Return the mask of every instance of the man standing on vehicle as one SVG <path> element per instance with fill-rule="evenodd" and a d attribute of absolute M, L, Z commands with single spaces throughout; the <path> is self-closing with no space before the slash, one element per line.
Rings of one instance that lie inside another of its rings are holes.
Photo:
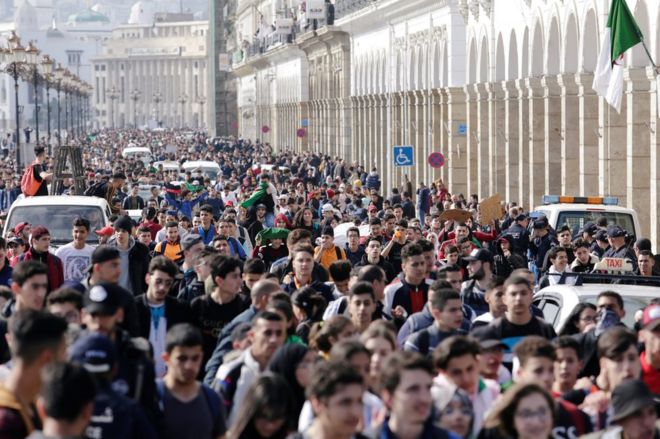
<path fill-rule="evenodd" d="M 33 196 L 48 196 L 48 184 L 52 179 L 53 174 L 45 171 L 46 167 L 45 166 L 46 155 L 45 148 L 41 146 L 37 146 L 34 150 L 35 154 L 35 162 L 31 165 L 33 168 L 33 175 L 36 181 L 40 183 L 39 188 Z"/>
<path fill-rule="evenodd" d="M 77 216 L 73 221 L 73 228 L 72 233 L 73 237 L 73 241 L 59 248 L 55 254 L 62 260 L 64 275 L 64 281 L 68 281 L 81 282 L 85 279 L 94 248 L 86 242 L 90 229 L 90 224 L 89 220 Z"/>

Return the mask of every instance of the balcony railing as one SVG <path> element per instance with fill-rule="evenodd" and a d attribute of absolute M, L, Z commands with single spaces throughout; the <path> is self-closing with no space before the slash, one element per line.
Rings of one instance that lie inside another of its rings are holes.
<path fill-rule="evenodd" d="M 379 0 L 336 0 L 335 5 L 335 19 L 340 19 L 344 17 L 367 7 L 377 2 Z"/>

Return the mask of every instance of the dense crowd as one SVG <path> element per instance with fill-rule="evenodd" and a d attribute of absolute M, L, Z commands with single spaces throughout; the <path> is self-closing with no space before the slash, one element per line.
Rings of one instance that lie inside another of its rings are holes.
<path fill-rule="evenodd" d="M 630 240 L 627 231 L 603 218 L 574 230 L 565 225 L 554 230 L 545 217 L 529 218 L 526 208 L 506 202 L 500 219 L 482 225 L 478 197 L 454 193 L 441 182 L 405 184 L 386 194 L 377 170 L 314 152 L 275 151 L 267 144 L 240 139 L 211 139 L 200 133 L 107 130 L 80 139 L 88 195 L 106 199 L 112 211 L 110 225 L 94 231 L 89 218 L 71 217 L 72 242 L 52 250 L 48 225 L 21 221 L 0 242 L 0 335 L 0 438 L 15 438 L 325 438 L 476 438 L 571 439 L 584 435 L 650 439 L 658 437 L 656 401 L 660 391 L 660 299 L 638 307 L 631 328 L 623 320 L 630 308 L 621 295 L 604 285 L 594 304 L 580 303 L 561 327 L 555 327 L 533 303 L 533 293 L 547 286 L 575 283 L 604 257 L 626 258 L 635 271 L 622 282 L 630 288 L 659 286 L 649 239 Z M 36 196 L 46 195 L 53 178 L 50 159 L 43 148 L 37 148 L 30 172 L 37 185 Z M 221 170 L 213 179 L 198 168 L 182 174 L 155 162 L 215 161 Z M 21 176 L 9 175 L 0 195 L 5 210 L 20 196 Z M 131 145 L 151 147 L 151 161 L 122 158 L 121 151 Z M 469 212 L 465 221 L 447 219 L 442 214 L 452 208 Z M 75 195 L 73 181 L 67 180 L 59 195 Z M 144 185 L 151 186 L 148 198 L 138 194 Z M 98 236 L 99 244 L 89 245 L 90 234 Z M 140 209 L 139 220 L 127 214 Z"/>

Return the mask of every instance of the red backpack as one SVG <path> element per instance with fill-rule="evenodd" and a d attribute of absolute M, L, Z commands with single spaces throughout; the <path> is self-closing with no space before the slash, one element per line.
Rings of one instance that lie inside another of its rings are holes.
<path fill-rule="evenodd" d="M 25 169 L 21 179 L 21 192 L 26 196 L 35 196 L 41 185 L 41 182 L 37 181 L 34 174 L 34 163 Z"/>

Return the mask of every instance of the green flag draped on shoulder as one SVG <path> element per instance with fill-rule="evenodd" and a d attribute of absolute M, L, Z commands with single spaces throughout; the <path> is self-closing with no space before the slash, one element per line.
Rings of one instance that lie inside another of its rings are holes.
<path fill-rule="evenodd" d="M 592 88 L 620 113 L 623 90 L 623 71 L 625 63 L 624 55 L 627 50 L 643 41 L 643 36 L 634 18 L 629 9 L 625 0 L 612 0 L 609 12 L 607 26 L 604 33 Z"/>
<path fill-rule="evenodd" d="M 239 204 L 246 209 L 255 204 L 260 200 L 266 196 L 267 192 L 268 185 L 265 183 L 260 183 L 258 191 L 255 191 L 251 197 Z"/>

